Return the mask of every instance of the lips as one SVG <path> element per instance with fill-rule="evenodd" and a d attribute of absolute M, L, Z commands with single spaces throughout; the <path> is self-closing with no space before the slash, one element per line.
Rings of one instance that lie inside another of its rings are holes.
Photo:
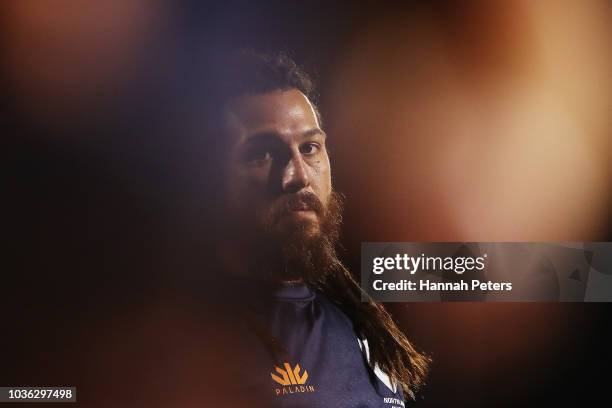
<path fill-rule="evenodd" d="M 305 203 L 295 203 L 290 206 L 290 210 L 293 211 L 311 211 L 312 209 L 310 206 Z"/>

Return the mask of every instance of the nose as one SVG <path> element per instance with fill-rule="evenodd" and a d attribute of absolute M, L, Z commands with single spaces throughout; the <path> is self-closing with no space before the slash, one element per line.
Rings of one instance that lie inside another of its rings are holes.
<path fill-rule="evenodd" d="M 284 192 L 289 193 L 294 193 L 310 185 L 310 182 L 307 167 L 300 153 L 297 152 L 292 155 L 285 168 L 282 175 L 282 187 Z"/>

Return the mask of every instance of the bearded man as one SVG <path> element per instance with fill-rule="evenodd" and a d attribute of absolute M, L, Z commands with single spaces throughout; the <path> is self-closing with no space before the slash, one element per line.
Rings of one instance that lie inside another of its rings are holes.
<path fill-rule="evenodd" d="M 232 292 L 230 296 L 238 301 L 241 319 L 258 340 L 248 348 L 251 356 L 262 351 L 263 357 L 251 359 L 256 366 L 239 365 L 243 373 L 248 373 L 248 384 L 240 388 L 263 390 L 270 397 L 266 405 L 297 407 L 403 407 L 405 399 L 413 399 L 427 372 L 429 359 L 415 349 L 382 306 L 371 301 L 362 301 L 362 291 L 336 253 L 341 221 L 342 197 L 333 189 L 329 154 L 319 112 L 315 104 L 312 82 L 302 70 L 286 55 L 263 55 L 252 52 L 241 52 L 226 60 L 215 75 L 214 107 L 216 122 L 213 132 L 216 143 L 208 153 L 214 155 L 215 168 L 210 175 L 216 182 L 218 207 L 213 222 L 216 237 L 214 251 L 219 267 L 216 276 L 225 281 Z M 242 362 L 247 361 L 231 353 Z"/>

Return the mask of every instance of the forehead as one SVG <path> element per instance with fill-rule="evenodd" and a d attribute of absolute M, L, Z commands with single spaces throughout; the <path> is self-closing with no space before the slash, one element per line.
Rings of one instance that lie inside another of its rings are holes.
<path fill-rule="evenodd" d="M 259 94 L 239 96 L 230 102 L 228 112 L 228 118 L 231 127 L 239 131 L 242 136 L 262 132 L 273 132 L 282 135 L 289 135 L 319 128 L 318 120 L 313 106 L 305 95 L 296 89 L 281 91 L 273 91 Z"/>

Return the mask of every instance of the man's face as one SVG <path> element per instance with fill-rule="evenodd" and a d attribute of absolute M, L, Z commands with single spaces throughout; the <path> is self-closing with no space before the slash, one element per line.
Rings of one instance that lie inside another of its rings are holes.
<path fill-rule="evenodd" d="M 232 142 L 227 169 L 227 203 L 230 216 L 244 228 L 252 228 L 256 231 L 271 233 L 281 238 L 297 231 L 303 236 L 312 237 L 321 234 L 323 221 L 332 195 L 330 165 L 325 143 L 326 137 L 319 124 L 314 108 L 305 95 L 296 89 L 272 92 L 242 96 L 231 101 L 227 113 L 227 124 Z"/>

